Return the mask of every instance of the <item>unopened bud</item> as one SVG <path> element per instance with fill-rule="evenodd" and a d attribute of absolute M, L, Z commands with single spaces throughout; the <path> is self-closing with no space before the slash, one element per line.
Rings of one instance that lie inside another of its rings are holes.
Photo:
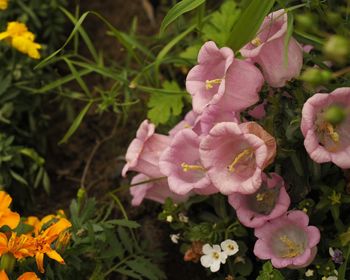
<path fill-rule="evenodd" d="M 11 273 L 13 271 L 16 261 L 15 257 L 10 253 L 5 253 L 1 258 L 0 264 L 0 268 L 1 270 L 5 270 L 7 273 Z"/>
<path fill-rule="evenodd" d="M 323 49 L 324 53 L 327 57 L 333 61 L 338 63 L 341 64 L 345 63 L 350 54 L 350 43 L 348 39 L 342 36 L 338 35 L 334 35 L 329 38 L 325 44 Z"/>
<path fill-rule="evenodd" d="M 332 106 L 328 107 L 324 113 L 324 118 L 325 120 L 333 125 L 335 125 L 339 124 L 346 118 L 347 114 L 344 108 L 340 106 L 336 105 L 330 105 Z"/>
<path fill-rule="evenodd" d="M 327 83 L 331 80 L 332 76 L 332 74 L 331 72 L 327 70 L 323 70 L 318 68 L 307 68 L 303 73 L 300 78 L 302 80 L 313 85 L 319 85 Z"/>

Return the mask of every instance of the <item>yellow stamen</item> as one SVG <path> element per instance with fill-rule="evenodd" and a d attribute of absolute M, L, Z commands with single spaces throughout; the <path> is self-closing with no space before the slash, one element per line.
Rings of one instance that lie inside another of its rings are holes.
<path fill-rule="evenodd" d="M 338 133 L 335 130 L 332 124 L 328 123 L 326 123 L 326 131 L 328 135 L 329 133 L 330 138 L 336 143 L 340 142 L 339 141 L 339 137 L 340 138 Z"/>
<path fill-rule="evenodd" d="M 206 80 L 205 84 L 206 84 L 205 86 L 208 91 L 210 89 L 213 88 L 214 84 L 219 84 L 221 83 L 223 79 L 214 79 L 212 80 Z"/>
<path fill-rule="evenodd" d="M 257 37 L 251 41 L 251 45 L 252 44 L 256 47 L 260 46 L 262 43 L 262 42 L 260 38 Z"/>
<path fill-rule="evenodd" d="M 181 165 L 182 168 L 184 172 L 193 171 L 203 171 L 204 173 L 205 169 L 203 166 L 199 165 L 190 165 L 184 162 Z"/>
<path fill-rule="evenodd" d="M 284 258 L 292 258 L 297 256 L 301 254 L 302 253 L 302 249 L 301 245 L 298 244 L 289 238 L 285 235 L 284 235 L 279 238 L 282 242 L 287 248 L 287 252 L 281 256 Z"/>
<path fill-rule="evenodd" d="M 266 193 L 258 193 L 256 196 L 256 200 L 259 201 L 263 201 L 266 195 Z"/>
<path fill-rule="evenodd" d="M 220 256 L 218 252 L 213 252 L 212 257 L 217 260 L 217 258 L 218 260 Z"/>
<path fill-rule="evenodd" d="M 228 170 L 231 172 L 234 172 L 235 170 L 235 166 L 241 161 L 246 158 L 247 158 L 253 154 L 253 153 L 252 149 L 249 148 L 244 150 L 235 157 L 232 163 L 228 166 Z"/>

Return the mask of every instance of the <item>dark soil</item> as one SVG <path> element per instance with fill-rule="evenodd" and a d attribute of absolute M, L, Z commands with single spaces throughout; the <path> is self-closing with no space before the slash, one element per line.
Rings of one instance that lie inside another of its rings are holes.
<path fill-rule="evenodd" d="M 129 143 L 135 135 L 137 127 L 144 117 L 144 112 L 135 112 L 136 116 L 132 116 L 126 125 L 115 129 L 116 115 L 112 113 L 107 113 L 100 115 L 92 113 L 86 117 L 77 131 L 67 144 L 59 145 L 57 144 L 69 127 L 65 110 L 61 111 L 56 109 L 57 104 L 53 104 L 48 110 L 53 125 L 48 131 L 48 146 L 47 165 L 52 181 L 52 192 L 49 198 L 43 194 L 37 207 L 38 213 L 46 213 L 54 211 L 60 208 L 68 209 L 71 199 L 75 197 L 78 189 L 82 185 L 87 189 L 90 196 L 102 197 L 109 191 L 114 190 L 119 186 L 128 184 L 129 180 L 121 178 L 120 173 L 124 163 L 124 156 Z M 171 233 L 166 225 L 157 221 L 157 215 L 160 209 L 159 205 L 152 202 L 147 202 L 138 208 L 130 207 L 130 198 L 128 192 L 118 193 L 122 200 L 130 217 L 142 224 L 141 236 L 150 241 L 151 247 L 166 253 L 162 266 L 169 280 L 207 279 L 203 270 L 199 264 L 187 263 L 183 261 L 183 255 L 179 253 L 179 247 L 171 242 L 169 237 Z M 161 20 L 164 15 L 160 12 L 163 7 L 157 7 L 158 11 L 153 20 L 142 5 L 142 0 L 107 0 L 95 1 L 82 1 L 81 6 L 82 11 L 94 11 L 100 13 L 116 28 L 123 31 L 128 31 L 134 18 L 138 19 L 138 26 L 137 33 L 145 37 L 155 35 L 158 31 Z M 92 16 L 83 24 L 89 34 L 93 34 L 93 38 L 97 48 L 102 50 L 106 58 L 116 61 L 124 55 L 123 50 L 117 44 L 115 39 L 106 35 L 106 29 L 104 25 L 97 17 Z M 98 81 L 91 81 L 91 88 Z M 56 208 L 52 209 L 53 204 Z"/>

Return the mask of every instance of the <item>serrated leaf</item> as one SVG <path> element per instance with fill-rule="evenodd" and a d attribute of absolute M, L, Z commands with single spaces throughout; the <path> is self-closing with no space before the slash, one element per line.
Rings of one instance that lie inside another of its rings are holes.
<path fill-rule="evenodd" d="M 205 24 L 202 31 L 203 33 L 203 37 L 204 41 L 211 40 L 217 43 L 220 47 L 224 46 L 227 42 L 230 36 L 231 31 L 233 27 L 240 15 L 240 9 L 238 9 L 236 2 L 232 0 L 230 0 L 223 3 L 218 11 L 214 12 L 211 16 L 209 22 Z"/>
<path fill-rule="evenodd" d="M 182 0 L 182 1 L 178 3 L 172 7 L 164 18 L 161 24 L 160 30 L 160 34 L 162 35 L 167 27 L 179 17 L 184 14 L 192 10 L 193 10 L 201 5 L 206 1 L 204 0 Z"/>
<path fill-rule="evenodd" d="M 133 241 L 127 232 L 123 227 L 118 227 L 118 234 L 122 244 L 126 250 L 127 252 L 132 253 L 133 251 Z"/>
<path fill-rule="evenodd" d="M 147 115 L 150 120 L 157 125 L 158 124 L 163 124 L 167 123 L 171 116 L 177 116 L 181 114 L 184 105 L 183 100 L 183 96 L 175 95 L 154 93 L 152 94 L 148 103 L 149 110 Z M 163 89 L 176 90 L 180 91 L 179 87 L 175 81 L 170 82 L 166 81 L 163 84 Z"/>
<path fill-rule="evenodd" d="M 123 275 L 128 276 L 134 279 L 138 279 L 142 280 L 142 277 L 138 274 L 129 269 L 123 267 L 118 269 L 115 271 Z"/>
<path fill-rule="evenodd" d="M 156 266 L 147 259 L 142 257 L 138 257 L 125 263 L 133 270 L 143 276 L 147 279 L 152 280 L 156 280 L 165 279 L 165 276 L 163 272 L 159 270 L 157 266 Z"/>

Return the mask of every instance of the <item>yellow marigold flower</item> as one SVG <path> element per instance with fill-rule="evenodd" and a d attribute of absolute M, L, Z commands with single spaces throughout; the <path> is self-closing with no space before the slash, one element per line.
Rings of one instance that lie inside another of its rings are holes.
<path fill-rule="evenodd" d="M 17 278 L 17 280 L 40 280 L 34 272 L 26 272 L 24 273 Z"/>
<path fill-rule="evenodd" d="M 6 192 L 2 191 L 0 191 L 0 227 L 6 225 L 10 227 L 12 229 L 16 228 L 19 223 L 20 219 L 20 215 L 18 213 L 10 211 L 9 207 L 12 201 L 12 199 Z"/>
<path fill-rule="evenodd" d="M 33 238 L 29 236 L 25 235 L 21 235 L 19 236 L 14 232 L 12 232 L 11 236 L 8 240 L 8 238 L 4 233 L 0 233 L 0 255 L 3 255 L 7 253 L 11 253 L 16 259 L 22 259 L 29 256 L 34 256 L 34 250 L 36 249 Z"/>
<path fill-rule="evenodd" d="M 8 6 L 8 0 L 0 0 L 0 10 L 6 10 Z"/>
<path fill-rule="evenodd" d="M 59 236 L 63 232 L 70 227 L 71 227 L 71 223 L 65 218 L 61 218 L 58 222 L 52 225 L 42 232 L 41 232 L 34 238 L 35 246 L 35 256 L 38 269 L 41 273 L 45 272 L 43 265 L 44 255 L 46 254 L 49 258 L 53 259 L 62 264 L 64 264 L 64 261 L 60 254 L 51 247 L 51 245 Z"/>
<path fill-rule="evenodd" d="M 25 24 L 18 22 L 9 22 L 6 31 L 0 33 L 0 40 L 6 39 L 11 45 L 19 51 L 25 54 L 34 59 L 39 59 L 40 57 L 39 49 L 41 49 L 41 45 L 34 42 L 35 37 L 33 33 L 29 31 Z"/>

